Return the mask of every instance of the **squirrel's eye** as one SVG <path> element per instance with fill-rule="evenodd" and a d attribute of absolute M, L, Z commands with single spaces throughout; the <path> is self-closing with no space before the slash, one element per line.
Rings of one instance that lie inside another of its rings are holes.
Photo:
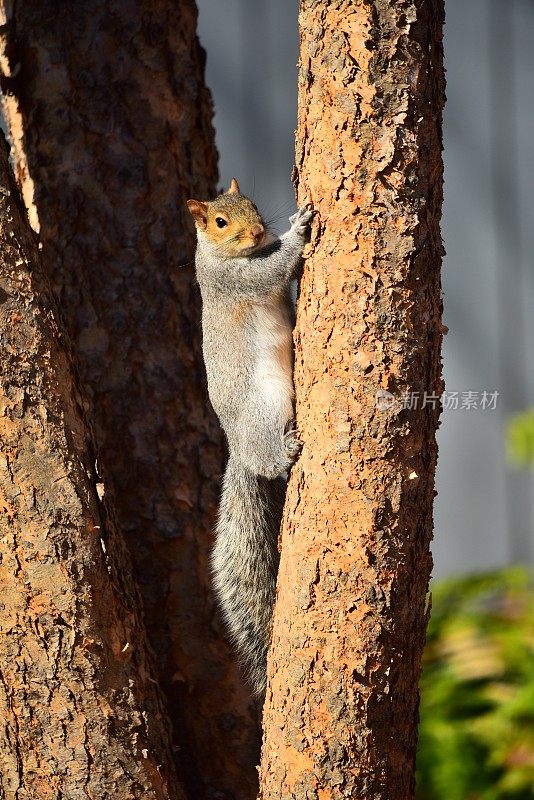
<path fill-rule="evenodd" d="M 216 217 L 215 221 L 218 228 L 223 228 L 228 224 L 226 220 L 224 218 L 220 217 Z"/>

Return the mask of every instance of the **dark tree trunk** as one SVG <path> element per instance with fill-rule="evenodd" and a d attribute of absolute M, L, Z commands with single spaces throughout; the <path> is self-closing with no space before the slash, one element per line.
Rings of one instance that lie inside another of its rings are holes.
<path fill-rule="evenodd" d="M 16 151 L 18 174 L 41 238 L 44 263 L 73 341 L 88 404 L 86 410 L 96 424 L 100 459 L 114 491 L 118 519 L 127 536 L 144 599 L 147 625 L 174 724 L 174 743 L 192 799 L 219 793 L 245 799 L 255 795 L 258 737 L 248 692 L 214 610 L 208 561 L 221 466 L 220 432 L 207 404 L 200 353 L 199 300 L 192 267 L 194 236 L 184 204 L 189 196 L 208 197 L 214 193 L 217 174 L 211 117 L 211 100 L 203 80 L 203 53 L 196 38 L 196 9 L 193 0 L 174 3 L 161 0 L 90 0 L 70 3 L 53 0 L 16 1 L 3 30 L 5 107 Z"/>
<path fill-rule="evenodd" d="M 441 41 L 443 0 L 384 0 L 325 2 L 300 0 L 301 40 L 297 145 L 298 205 L 310 200 L 319 213 L 300 288 L 296 334 L 297 423 L 305 448 L 290 477 L 282 536 L 282 554 L 270 657 L 261 781 L 263 800 L 339 799 L 407 800 L 414 797 L 419 671 L 427 618 L 426 596 L 431 568 L 430 551 L 439 406 L 433 398 L 423 407 L 424 391 L 433 396 L 441 392 L 440 216 L 442 195 L 441 116 L 444 94 Z M 404 408 L 403 396 L 417 391 L 418 407 Z"/>
<path fill-rule="evenodd" d="M 7 148 L 0 142 L 0 406 L 0 583 L 2 587 L 0 625 L 0 799 L 5 800 L 76 798 L 178 800 L 185 798 L 174 774 L 169 725 L 147 653 L 146 638 L 131 573 L 130 562 L 107 505 L 95 469 L 94 443 L 83 418 L 80 396 L 29 223 L 8 165 Z"/>

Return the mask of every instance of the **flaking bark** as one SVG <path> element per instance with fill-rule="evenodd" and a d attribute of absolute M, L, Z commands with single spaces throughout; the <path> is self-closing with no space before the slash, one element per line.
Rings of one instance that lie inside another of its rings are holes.
<path fill-rule="evenodd" d="M 203 82 L 203 54 L 196 38 L 196 9 L 193 0 L 176 3 L 159 0 L 82 0 L 72 3 L 49 0 L 16 1 L 3 29 L 3 84 L 8 122 L 15 145 L 17 172 L 41 236 L 44 261 L 73 342 L 82 382 L 89 399 L 87 414 L 95 421 L 102 464 L 115 491 L 118 518 L 127 536 L 144 598 L 147 626 L 172 716 L 176 754 L 191 797 L 232 796 L 245 800 L 256 793 L 259 744 L 251 698 L 214 606 L 208 560 L 222 468 L 220 433 L 207 402 L 200 349 L 199 300 L 193 274 L 194 235 L 185 204 L 187 197 L 213 197 L 217 172 L 211 120 L 211 98 Z"/>
<path fill-rule="evenodd" d="M 434 397 L 441 392 L 440 214 L 442 197 L 441 119 L 444 91 L 441 44 L 443 1 L 338 0 L 331 2 L 300 0 L 301 37 L 296 182 L 299 205 L 310 200 L 319 213 L 300 288 L 296 334 L 297 425 L 305 447 L 289 481 L 281 543 L 282 549 L 269 669 L 260 793 L 263 800 L 338 800 L 407 800 L 414 797 L 419 668 L 427 618 L 426 597 L 431 566 L 430 546 L 439 405 Z M 418 395 L 417 407 L 403 407 L 413 391 Z M 424 392 L 433 397 L 423 406 Z"/>
<path fill-rule="evenodd" d="M 93 797 L 102 800 L 129 800 L 140 796 L 157 800 L 183 800 L 173 767 L 169 722 L 162 710 L 162 701 L 147 654 L 146 638 L 139 611 L 139 599 L 133 585 L 129 560 L 105 501 L 98 496 L 104 485 L 95 468 L 94 444 L 81 412 L 81 401 L 51 295 L 43 274 L 34 238 L 8 164 L 4 140 L 0 144 L 0 500 L 0 799 L 5 800 L 55 800 Z"/>

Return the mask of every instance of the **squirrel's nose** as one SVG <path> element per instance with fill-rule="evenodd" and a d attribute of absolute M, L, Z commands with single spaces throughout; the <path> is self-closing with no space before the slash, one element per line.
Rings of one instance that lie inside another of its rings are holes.
<path fill-rule="evenodd" d="M 256 240 L 260 239 L 263 234 L 264 234 L 265 230 L 263 226 L 259 224 L 257 224 L 251 227 L 251 234 L 254 239 Z"/>

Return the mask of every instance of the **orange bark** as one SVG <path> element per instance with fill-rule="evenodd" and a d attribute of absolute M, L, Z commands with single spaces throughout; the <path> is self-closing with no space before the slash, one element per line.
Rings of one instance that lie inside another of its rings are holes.
<path fill-rule="evenodd" d="M 423 394 L 441 392 L 440 210 L 442 197 L 441 112 L 444 96 L 441 42 L 443 1 L 340 0 L 334 3 L 300 0 L 301 37 L 296 181 L 299 205 L 310 200 L 319 213 L 300 288 L 296 334 L 297 425 L 305 446 L 289 481 L 281 543 L 282 552 L 269 665 L 269 683 L 264 714 L 261 796 L 263 800 L 363 798 L 406 800 L 414 795 L 419 670 L 427 617 L 426 596 L 431 568 L 430 546 L 439 408 L 433 400 L 422 407 Z M 417 408 L 403 408 L 402 396 L 419 392 Z M 376 400 L 384 390 L 393 401 L 380 409 Z"/>

